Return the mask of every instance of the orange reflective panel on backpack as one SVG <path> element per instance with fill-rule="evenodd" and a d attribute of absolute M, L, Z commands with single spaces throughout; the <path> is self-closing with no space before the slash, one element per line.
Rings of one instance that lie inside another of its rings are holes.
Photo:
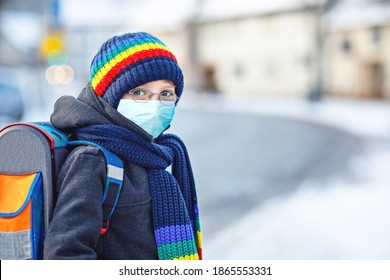
<path fill-rule="evenodd" d="M 36 258 L 39 253 L 38 245 L 41 241 L 42 227 L 42 189 L 41 173 L 37 173 L 24 175 L 12 175 L 0 174 L 0 244 L 2 249 L 0 255 L 0 259 L 25 259 Z"/>
<path fill-rule="evenodd" d="M 0 213 L 9 213 L 9 217 L 0 217 L 0 231 L 5 232 L 9 232 L 25 230 L 29 229 L 30 225 L 31 202 L 26 201 L 27 198 L 36 174 L 13 176 L 0 174 Z M 20 211 L 18 215 L 12 215 L 12 213 L 16 213 Z M 21 207 L 27 203 L 26 207 Z"/>

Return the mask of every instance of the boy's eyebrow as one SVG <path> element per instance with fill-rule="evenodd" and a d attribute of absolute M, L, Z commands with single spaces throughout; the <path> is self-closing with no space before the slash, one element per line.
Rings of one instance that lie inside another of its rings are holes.
<path fill-rule="evenodd" d="M 163 80 L 162 82 L 167 85 L 174 86 L 174 85 L 171 81 L 167 80 Z"/>
<path fill-rule="evenodd" d="M 175 89 L 175 86 L 170 84 L 167 84 L 161 87 L 164 89 Z"/>

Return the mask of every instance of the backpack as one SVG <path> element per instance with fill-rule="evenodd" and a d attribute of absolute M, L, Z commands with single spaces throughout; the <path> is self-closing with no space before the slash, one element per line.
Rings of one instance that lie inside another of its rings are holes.
<path fill-rule="evenodd" d="M 116 155 L 99 145 L 88 141 L 69 141 L 68 136 L 48 123 L 42 122 L 40 123 L 16 123 L 8 125 L 0 130 L 0 259 L 43 259 L 43 243 L 52 215 L 55 204 L 57 175 L 72 147 L 80 145 L 92 145 L 98 147 L 102 152 L 105 158 L 107 166 L 107 178 L 104 189 L 102 201 L 103 217 L 101 235 L 105 233 L 109 224 L 109 220 L 115 209 L 121 191 L 124 171 L 122 160 Z"/>

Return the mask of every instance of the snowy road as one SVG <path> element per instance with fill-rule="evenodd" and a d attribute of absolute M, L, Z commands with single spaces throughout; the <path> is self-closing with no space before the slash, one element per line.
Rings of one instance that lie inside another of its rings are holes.
<path fill-rule="evenodd" d="M 226 101 L 217 99 L 205 102 L 197 100 L 192 104 L 187 103 L 184 107 L 191 110 L 178 111 L 173 131 L 177 130 L 185 139 L 189 146 L 197 178 L 203 221 L 205 258 L 212 259 L 390 259 L 390 246 L 387 240 L 390 233 L 390 206 L 388 202 L 390 195 L 390 176 L 387 169 L 390 164 L 389 103 L 365 103 L 341 101 L 329 104 L 320 103 L 314 108 L 301 101 L 289 100 L 272 100 L 262 99 L 263 103 Z"/>
<path fill-rule="evenodd" d="M 204 235 L 210 237 L 217 234 L 219 230 L 233 223 L 243 215 L 276 196 L 289 194 L 295 191 L 304 180 L 311 178 L 322 181 L 337 176 L 353 176 L 349 171 L 349 163 L 350 157 L 360 152 L 363 144 L 359 139 L 337 129 L 316 124 L 282 118 L 259 116 L 247 116 L 236 113 L 215 113 L 196 111 L 178 112 L 176 120 L 172 125 L 172 132 L 176 132 L 183 138 L 189 149 L 197 182 L 202 211 L 204 212 Z"/>
<path fill-rule="evenodd" d="M 194 96 L 181 99 L 170 133 L 178 133 L 187 143 L 197 181 L 204 238 L 204 256 L 208 259 L 390 259 L 390 246 L 388 242 L 390 231 L 389 177 L 387 169 L 390 164 L 390 105 L 384 102 L 326 101 L 313 106 L 296 99 L 250 98 L 238 100 L 205 95 Z M 26 115 L 26 120 L 47 120 L 50 108 Z"/>
<path fill-rule="evenodd" d="M 328 181 L 306 180 L 291 194 L 275 196 L 246 214 L 232 225 L 222 229 L 218 234 L 209 240 L 205 240 L 205 257 L 212 259 L 390 259 L 390 246 L 388 240 L 390 232 L 389 202 L 390 192 L 389 186 L 390 178 L 388 170 L 390 159 L 390 148 L 388 145 L 376 151 L 371 151 L 367 155 L 355 158 L 351 163 L 355 169 L 358 178 L 352 180 L 337 178 Z"/>

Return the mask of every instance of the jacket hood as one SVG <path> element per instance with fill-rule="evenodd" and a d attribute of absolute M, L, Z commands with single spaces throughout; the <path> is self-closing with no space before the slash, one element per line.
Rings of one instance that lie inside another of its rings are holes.
<path fill-rule="evenodd" d="M 56 127 L 71 134 L 75 129 L 91 125 L 97 125 L 106 124 L 117 125 L 136 132 L 147 140 L 151 141 L 153 137 L 137 125 L 129 120 L 112 107 L 104 100 L 96 95 L 91 87 L 89 82 L 81 92 L 77 98 L 70 96 L 63 96 L 57 100 L 54 106 L 54 110 L 50 118 L 51 123 Z"/>

